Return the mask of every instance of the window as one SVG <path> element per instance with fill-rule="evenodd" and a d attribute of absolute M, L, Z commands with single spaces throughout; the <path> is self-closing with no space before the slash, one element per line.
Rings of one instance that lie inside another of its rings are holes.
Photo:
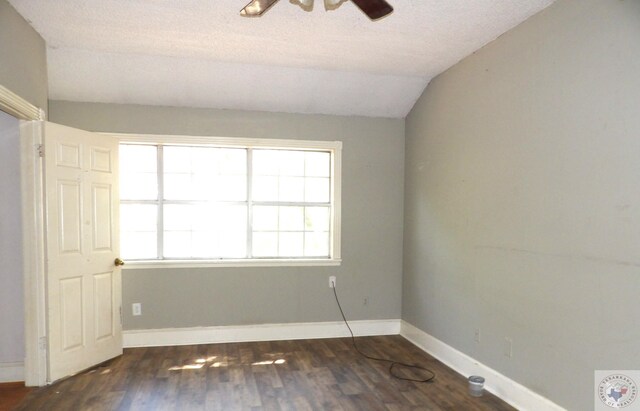
<path fill-rule="evenodd" d="M 183 138 L 152 142 L 153 137 L 138 138 L 129 135 L 121 140 L 120 153 L 121 255 L 135 265 L 140 263 L 219 264 L 318 264 L 339 262 L 340 156 L 341 143 L 277 140 L 211 139 Z"/>

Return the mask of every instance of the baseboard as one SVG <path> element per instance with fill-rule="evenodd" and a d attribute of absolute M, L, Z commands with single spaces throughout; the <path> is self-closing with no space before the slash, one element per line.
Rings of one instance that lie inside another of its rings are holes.
<path fill-rule="evenodd" d="M 9 363 L 0 363 L 0 383 L 15 382 L 19 382 L 25 380 L 24 362 L 11 362 Z"/>
<path fill-rule="evenodd" d="M 567 411 L 553 402 L 470 357 L 403 320 L 401 324 L 400 334 L 405 338 L 455 371 L 465 376 L 480 375 L 485 378 L 485 389 L 494 394 L 517 409 L 524 411 L 528 410 Z"/>
<path fill-rule="evenodd" d="M 123 346 L 127 348 L 136 347 L 166 346 L 238 342 L 330 338 L 349 337 L 348 330 L 343 322 L 317 322 L 315 323 L 293 323 L 206 327 L 159 329 L 127 330 L 123 332 Z M 356 336 L 389 335 L 396 335 L 400 333 L 400 319 L 390 320 L 372 320 L 352 321 L 348 322 Z"/>

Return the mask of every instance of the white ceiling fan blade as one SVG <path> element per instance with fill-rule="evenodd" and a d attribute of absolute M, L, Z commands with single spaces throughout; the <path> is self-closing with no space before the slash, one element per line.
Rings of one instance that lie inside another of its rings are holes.
<path fill-rule="evenodd" d="M 244 17 L 258 17 L 262 16 L 265 12 L 275 4 L 279 0 L 253 0 L 246 5 L 240 12 L 240 15 Z"/>
<path fill-rule="evenodd" d="M 314 0 L 290 0 L 290 3 L 298 5 L 304 10 L 309 12 L 313 10 Z"/>
<path fill-rule="evenodd" d="M 326 11 L 338 9 L 337 8 L 342 5 L 342 3 L 346 2 L 348 0 L 324 0 L 325 5 L 325 9 Z"/>

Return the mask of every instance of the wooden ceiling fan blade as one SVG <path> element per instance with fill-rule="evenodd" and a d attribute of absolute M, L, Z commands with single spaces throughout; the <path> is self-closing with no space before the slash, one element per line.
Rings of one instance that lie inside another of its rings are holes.
<path fill-rule="evenodd" d="M 244 17 L 260 17 L 274 5 L 279 0 L 252 0 L 240 11 L 240 15 Z"/>
<path fill-rule="evenodd" d="M 392 13 L 394 8 L 388 3 L 384 0 L 351 0 L 358 8 L 372 20 L 377 20 L 382 18 Z"/>

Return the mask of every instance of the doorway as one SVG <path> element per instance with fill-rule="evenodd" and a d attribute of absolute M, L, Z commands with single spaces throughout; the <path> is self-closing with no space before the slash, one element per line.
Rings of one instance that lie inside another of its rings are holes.
<path fill-rule="evenodd" d="M 21 187 L 20 176 L 21 172 L 20 157 L 20 124 L 18 119 L 0 110 L 0 281 L 2 285 L 0 289 L 0 326 L 0 382 L 24 381 L 25 338 L 24 333 L 25 326 L 24 319 L 24 287 L 22 235 Z"/>

